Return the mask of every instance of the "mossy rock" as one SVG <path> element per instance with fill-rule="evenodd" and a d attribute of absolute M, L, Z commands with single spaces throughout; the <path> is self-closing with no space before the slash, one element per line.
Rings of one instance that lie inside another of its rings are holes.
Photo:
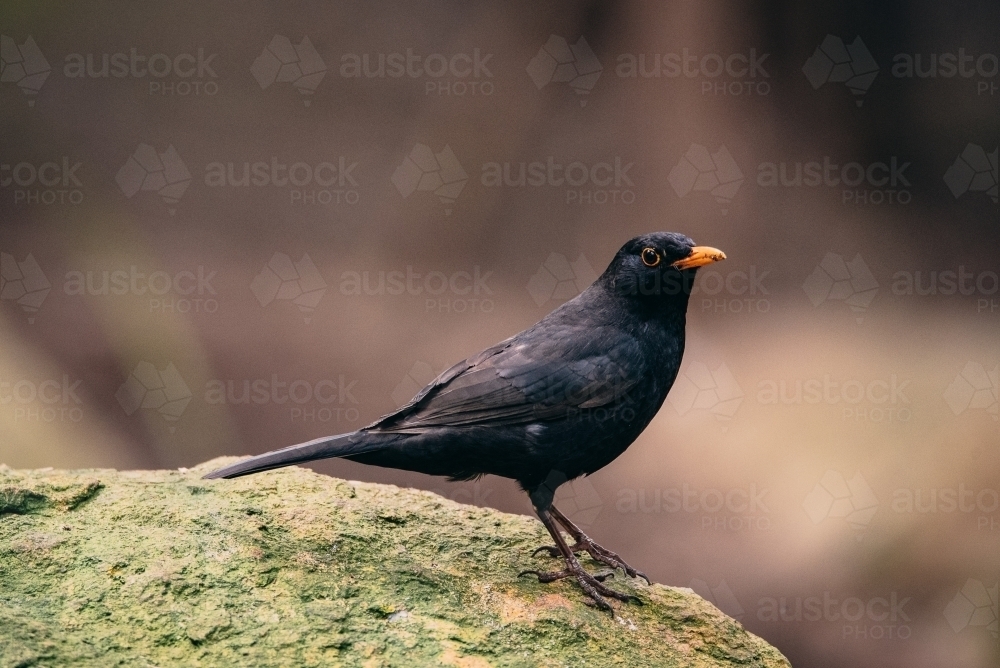
<path fill-rule="evenodd" d="M 783 655 L 690 590 L 630 581 L 620 574 L 611 585 L 636 595 L 644 604 L 617 604 L 613 615 L 588 606 L 580 589 L 570 580 L 545 585 L 517 573 L 548 560 L 529 556 L 535 547 L 549 542 L 544 528 L 533 518 L 459 504 L 429 492 L 336 479 L 294 467 L 234 480 L 201 480 L 203 473 L 236 460 L 227 457 L 182 471 L 19 471 L 0 466 L 0 666 L 456 666 L 475 668 L 494 666 L 717 666 L 768 667 L 789 666 Z"/>

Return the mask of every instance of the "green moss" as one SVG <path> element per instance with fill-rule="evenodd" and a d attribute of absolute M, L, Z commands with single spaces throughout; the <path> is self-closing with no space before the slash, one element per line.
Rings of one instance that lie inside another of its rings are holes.
<path fill-rule="evenodd" d="M 689 590 L 615 580 L 613 586 L 635 593 L 646 605 L 617 606 L 615 617 L 585 605 L 582 592 L 569 580 L 546 585 L 516 574 L 533 563 L 530 551 L 547 542 L 545 531 L 535 519 L 453 503 L 429 492 L 333 479 L 296 467 L 235 480 L 203 481 L 200 475 L 229 461 L 220 459 L 187 471 L 14 471 L 0 466 L 0 666 L 232 666 L 586 666 L 787 666 L 778 652 Z"/>

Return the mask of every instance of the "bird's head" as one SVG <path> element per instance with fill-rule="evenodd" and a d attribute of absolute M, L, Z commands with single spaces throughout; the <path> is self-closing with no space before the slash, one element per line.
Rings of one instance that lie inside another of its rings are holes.
<path fill-rule="evenodd" d="M 685 306 L 689 297 L 697 268 L 708 264 L 726 259 L 726 254 L 716 248 L 695 245 L 694 241 L 683 234 L 668 232 L 656 232 L 635 237 L 622 246 L 600 280 L 617 294 L 645 301 L 678 301 Z"/>

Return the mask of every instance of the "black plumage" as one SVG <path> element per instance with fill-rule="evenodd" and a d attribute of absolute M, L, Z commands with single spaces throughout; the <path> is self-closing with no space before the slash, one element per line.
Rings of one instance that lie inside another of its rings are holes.
<path fill-rule="evenodd" d="M 696 267 L 726 258 L 720 250 L 696 246 L 690 238 L 677 233 L 655 233 L 633 238 L 621 248 L 605 272 L 589 288 L 524 331 L 447 369 L 406 405 L 357 432 L 320 439 L 250 458 L 209 474 L 207 478 L 228 478 L 327 457 L 342 457 L 363 463 L 414 471 L 460 480 L 490 474 L 516 479 L 529 496 L 557 546 L 541 548 L 566 559 L 566 570 L 549 573 L 527 570 L 546 582 L 573 575 L 598 606 L 610 608 L 603 596 L 629 599 L 603 584 L 607 574 L 591 575 L 581 567 L 574 553 L 585 550 L 598 561 L 634 576 L 643 575 L 591 540 L 551 504 L 555 490 L 561 483 L 594 472 L 611 462 L 634 441 L 659 410 L 679 370 L 685 343 L 685 316 Z M 567 546 L 555 523 L 561 524 L 575 540 L 574 546 Z"/>

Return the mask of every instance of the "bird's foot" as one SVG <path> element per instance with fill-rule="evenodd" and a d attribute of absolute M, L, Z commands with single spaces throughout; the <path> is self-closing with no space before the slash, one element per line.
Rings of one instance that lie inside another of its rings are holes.
<path fill-rule="evenodd" d="M 547 552 L 549 557 L 555 558 L 560 556 L 560 550 L 555 546 L 543 545 L 534 550 L 531 555 L 533 557 L 537 556 L 541 552 Z"/>
<path fill-rule="evenodd" d="M 608 597 L 625 602 L 633 599 L 641 604 L 641 599 L 635 596 L 618 592 L 604 585 L 603 581 L 614 576 L 612 572 L 592 574 L 586 571 L 575 558 L 567 559 L 567 566 L 564 570 L 558 571 L 544 572 L 536 570 L 527 570 L 520 573 L 518 577 L 530 574 L 537 576 L 540 583 L 549 583 L 568 577 L 575 577 L 583 590 L 592 600 L 594 605 L 604 610 L 613 611 L 612 607 L 604 597 Z"/>
<path fill-rule="evenodd" d="M 575 553 L 585 551 L 596 561 L 612 568 L 612 569 L 619 568 L 627 575 L 632 578 L 640 577 L 646 580 L 647 584 L 652 584 L 650 580 L 646 574 L 633 568 L 627 563 L 617 554 L 605 548 L 593 541 L 582 532 L 577 538 L 577 542 L 569 548 Z"/>
<path fill-rule="evenodd" d="M 581 532 L 576 538 L 577 542 L 569 548 L 573 553 L 586 552 L 596 561 L 614 569 L 620 568 L 631 578 L 641 577 L 646 580 L 647 584 L 652 584 L 647 575 L 626 563 L 620 556 L 596 543 Z M 549 557 L 560 557 L 560 550 L 555 546 L 541 546 L 532 553 L 533 558 L 541 552 L 547 552 Z"/>

